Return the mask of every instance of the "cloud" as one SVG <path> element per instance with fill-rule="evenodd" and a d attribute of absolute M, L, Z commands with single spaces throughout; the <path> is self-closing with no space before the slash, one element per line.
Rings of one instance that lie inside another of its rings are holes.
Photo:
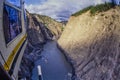
<path fill-rule="evenodd" d="M 42 2 L 34 4 L 31 3 L 30 5 L 30 3 L 25 5 L 26 9 L 30 12 L 33 13 L 37 13 L 42 15 L 46 15 L 51 17 L 59 21 L 64 20 L 68 20 L 69 16 L 77 11 L 82 9 L 90 5 L 94 5 L 102 3 L 106 2 L 104 1 L 108 2 L 111 0 L 42 0 Z"/>

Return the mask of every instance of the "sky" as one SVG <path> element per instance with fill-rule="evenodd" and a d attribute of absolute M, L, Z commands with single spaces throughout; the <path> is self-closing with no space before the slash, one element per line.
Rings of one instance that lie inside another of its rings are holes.
<path fill-rule="evenodd" d="M 31 13 L 35 13 L 43 15 L 50 16 L 50 17 L 59 21 L 64 21 L 69 19 L 70 15 L 88 6 L 93 5 L 100 4 L 105 2 L 109 2 L 112 0 L 25 0 L 25 8 Z"/>

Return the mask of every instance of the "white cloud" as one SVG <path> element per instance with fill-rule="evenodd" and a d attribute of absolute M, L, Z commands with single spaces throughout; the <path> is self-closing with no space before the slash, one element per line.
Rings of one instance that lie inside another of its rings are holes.
<path fill-rule="evenodd" d="M 103 3 L 106 1 L 107 2 L 111 0 L 47 0 L 41 4 L 38 4 L 40 3 L 33 5 L 35 4 L 31 4 L 27 5 L 27 3 L 25 6 L 28 11 L 32 13 L 36 13 L 49 16 L 57 20 L 65 20 L 63 19 L 67 20 L 71 14 L 85 7 L 90 5 L 94 5 L 98 4 Z"/>

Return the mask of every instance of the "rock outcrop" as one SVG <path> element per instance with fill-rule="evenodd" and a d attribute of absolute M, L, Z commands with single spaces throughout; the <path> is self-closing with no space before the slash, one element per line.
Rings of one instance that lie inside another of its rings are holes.
<path fill-rule="evenodd" d="M 77 80 L 119 80 L 120 78 L 120 7 L 115 7 L 107 11 L 98 13 L 96 15 L 92 16 L 91 16 L 89 11 L 77 17 L 71 16 L 66 26 L 64 31 L 63 31 L 62 35 L 58 41 L 59 46 L 63 49 L 67 56 L 71 58 L 73 60 L 71 61 L 75 69 L 76 79 Z"/>
<path fill-rule="evenodd" d="M 54 39 L 55 37 L 57 40 L 60 36 L 62 32 L 62 27 L 65 25 L 61 23 L 56 21 L 53 19 L 47 16 L 42 15 L 32 14 L 33 17 L 34 15 L 34 19 L 35 17 L 37 21 L 43 23 L 46 28 L 46 29 L 50 30 L 51 34 L 52 33 Z M 43 29 L 43 27 L 40 28 Z"/>
<path fill-rule="evenodd" d="M 36 60 L 41 57 L 40 54 L 41 50 L 42 52 L 42 48 L 44 44 L 44 42 L 45 44 L 47 40 L 51 40 L 58 39 L 62 32 L 62 28 L 63 24 L 60 24 L 62 23 L 56 21 L 51 18 L 46 16 L 42 16 L 37 14 L 31 14 L 27 12 L 27 31 L 28 43 L 22 59 L 22 60 L 19 73 L 19 79 L 27 78 L 25 79 L 30 80 L 32 79 L 30 79 L 31 77 L 32 67 L 33 69 L 34 65 L 35 60 Z"/>

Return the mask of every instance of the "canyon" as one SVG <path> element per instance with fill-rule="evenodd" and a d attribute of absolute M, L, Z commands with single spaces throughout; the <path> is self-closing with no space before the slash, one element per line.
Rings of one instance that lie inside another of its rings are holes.
<path fill-rule="evenodd" d="M 22 59 L 20 68 L 19 73 L 19 79 L 25 79 L 30 80 L 32 75 L 32 69 L 34 68 L 34 64 L 36 60 L 37 60 L 42 56 L 40 55 L 43 50 L 43 47 L 47 41 L 56 40 L 59 38 L 62 32 L 62 27 L 65 25 L 61 23 L 56 21 L 53 19 L 49 17 L 41 15 L 36 14 L 32 14 L 27 11 L 26 16 L 27 14 L 27 24 L 26 28 L 27 32 L 27 37 L 28 41 L 27 46 L 26 48 Z"/>
<path fill-rule="evenodd" d="M 91 15 L 90 10 L 89 10 L 82 14 L 78 16 L 71 16 L 67 23 L 66 22 L 66 26 L 63 24 L 52 19 L 48 17 L 35 14 L 31 14 L 27 12 L 27 25 L 28 43 L 27 47 L 25 51 L 21 65 L 19 72 L 19 78 L 25 78 L 28 80 L 32 79 L 31 78 L 32 73 L 31 75 L 32 70 L 34 67 L 34 63 L 36 60 L 41 58 L 41 53 L 43 50 L 43 46 L 49 41 L 57 41 L 57 45 L 59 50 L 63 53 L 67 60 L 72 66 L 74 71 L 71 79 L 74 80 L 119 80 L 120 78 L 120 28 L 120 7 L 118 6 L 114 6 L 108 10 L 100 12 L 95 13 L 95 15 Z"/>

